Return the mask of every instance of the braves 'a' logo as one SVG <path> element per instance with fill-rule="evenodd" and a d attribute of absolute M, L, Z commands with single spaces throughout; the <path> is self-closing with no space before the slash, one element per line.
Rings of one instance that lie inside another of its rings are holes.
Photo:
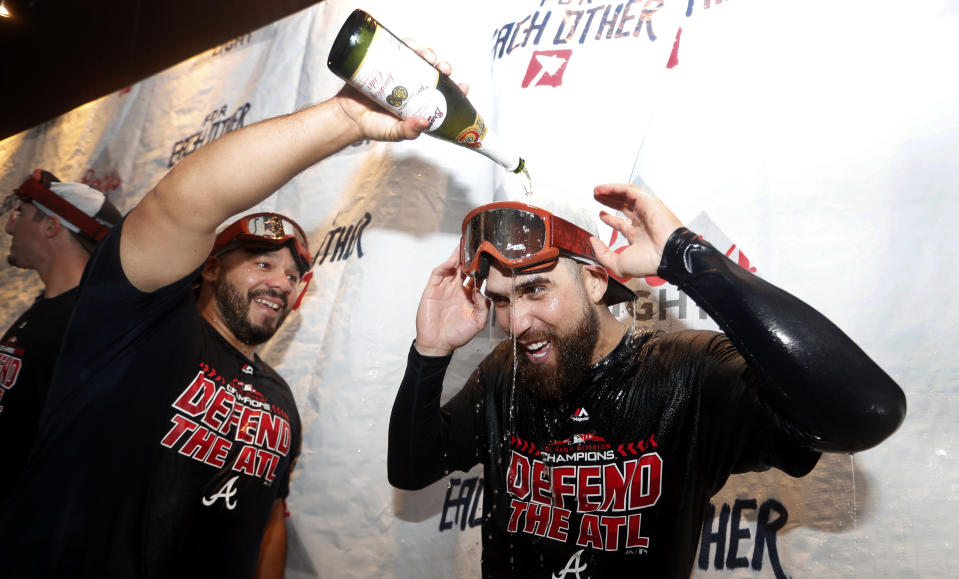
<path fill-rule="evenodd" d="M 552 575 L 552 579 L 565 579 L 569 573 L 571 578 L 574 576 L 578 579 L 580 579 L 580 573 L 586 570 L 587 565 L 581 563 L 581 556 L 584 549 L 580 549 L 570 557 L 564 568 L 557 574 Z"/>
<path fill-rule="evenodd" d="M 236 495 L 237 491 L 234 485 L 239 476 L 239 475 L 232 477 L 222 488 L 209 497 L 204 497 L 202 500 L 204 506 L 212 506 L 219 498 L 223 498 L 226 506 L 228 510 L 233 510 L 236 506 L 236 502 L 233 497 Z"/>

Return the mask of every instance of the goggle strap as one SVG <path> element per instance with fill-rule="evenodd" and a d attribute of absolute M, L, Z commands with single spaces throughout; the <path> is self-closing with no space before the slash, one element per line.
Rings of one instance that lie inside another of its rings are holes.
<path fill-rule="evenodd" d="M 26 180 L 16 191 L 18 196 L 39 203 L 63 219 L 74 225 L 85 235 L 94 241 L 99 242 L 110 231 L 110 227 L 99 222 L 89 216 L 31 177 Z"/>

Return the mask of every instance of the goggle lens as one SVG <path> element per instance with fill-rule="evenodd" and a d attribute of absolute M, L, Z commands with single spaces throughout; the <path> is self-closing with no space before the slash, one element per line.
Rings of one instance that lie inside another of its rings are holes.
<path fill-rule="evenodd" d="M 546 224 L 543 218 L 531 212 L 510 208 L 498 208 L 479 213 L 469 220 L 463 233 L 466 252 L 465 258 L 467 268 L 476 257 L 476 252 L 484 241 L 489 243 L 507 260 L 525 259 L 543 250 L 546 244 Z"/>

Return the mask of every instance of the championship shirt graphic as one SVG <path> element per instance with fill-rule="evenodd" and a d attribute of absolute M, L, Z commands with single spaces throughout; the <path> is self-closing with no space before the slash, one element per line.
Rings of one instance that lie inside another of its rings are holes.
<path fill-rule="evenodd" d="M 642 555 L 650 546 L 649 537 L 643 535 L 642 522 L 644 510 L 656 505 L 662 493 L 663 459 L 655 449 L 655 443 L 644 446 L 648 453 L 624 452 L 624 444 L 614 446 L 597 434 L 585 432 L 546 445 L 541 449 L 526 441 L 513 436 L 510 446 L 507 486 L 509 501 L 507 532 L 525 534 L 600 551 L 623 551 Z"/>
<path fill-rule="evenodd" d="M 15 337 L 8 341 L 8 343 L 0 346 L 0 413 L 2 413 L 4 408 L 2 402 L 3 394 L 15 385 L 19 376 L 22 366 L 23 350 L 19 348 L 13 347 L 16 341 Z"/>
<path fill-rule="evenodd" d="M 193 380 L 173 402 L 170 428 L 161 441 L 162 445 L 196 461 L 218 469 L 228 469 L 238 475 L 259 478 L 268 485 L 274 481 L 279 463 L 290 451 L 292 444 L 292 429 L 286 417 L 275 412 L 267 400 L 252 386 L 235 379 L 227 383 L 219 383 L 210 377 L 217 375 L 214 369 L 201 369 Z"/>

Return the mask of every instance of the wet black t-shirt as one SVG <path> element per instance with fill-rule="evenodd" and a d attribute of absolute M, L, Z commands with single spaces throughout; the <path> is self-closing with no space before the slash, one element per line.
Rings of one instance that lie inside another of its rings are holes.
<path fill-rule="evenodd" d="M 74 288 L 51 298 L 39 297 L 11 326 L 0 340 L 0 442 L 0 462 L 3 474 L 0 478 L 0 506 L 4 503 L 19 479 L 36 436 L 38 423 L 64 333 L 76 300 L 78 289 Z"/>
<path fill-rule="evenodd" d="M 512 344 L 505 342 L 481 364 L 462 391 L 443 407 L 444 419 L 449 426 L 446 469 L 467 470 L 480 461 L 485 468 L 483 543 L 483 570 L 486 577 L 532 577 L 548 579 L 555 576 L 598 577 L 687 577 L 691 570 L 705 506 L 732 473 L 777 468 L 798 477 L 810 471 L 820 455 L 789 440 L 787 425 L 762 401 L 742 358 L 723 334 L 702 331 L 664 332 L 630 331 L 612 353 L 588 371 L 581 387 L 558 403 L 539 400 L 521 388 L 512 388 Z"/>
<path fill-rule="evenodd" d="M 187 576 L 249 577 L 255 569 L 263 531 L 274 500 L 287 496 L 291 467 L 300 449 L 301 424 L 290 389 L 274 371 L 258 359 L 246 359 L 203 320 L 197 311 L 191 287 L 192 275 L 147 295 L 127 282 L 119 262 L 119 241 L 122 226 L 118 226 L 100 245 L 89 262 L 51 386 L 34 453 L 22 482 L 0 519 L 0 557 L 4 577 L 164 577 Z"/>

